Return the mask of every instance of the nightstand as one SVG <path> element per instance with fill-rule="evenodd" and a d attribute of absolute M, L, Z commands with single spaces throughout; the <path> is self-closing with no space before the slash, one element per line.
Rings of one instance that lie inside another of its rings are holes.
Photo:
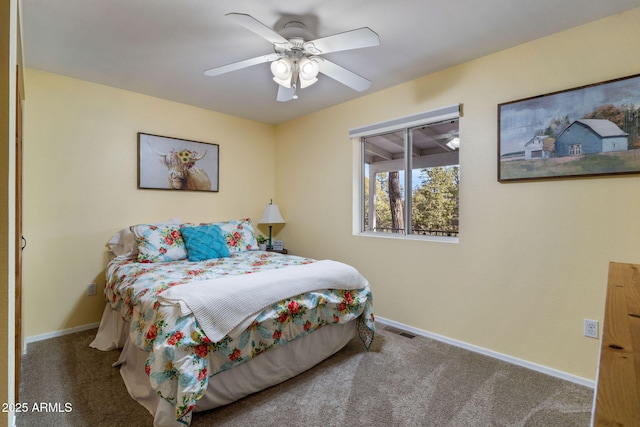
<path fill-rule="evenodd" d="M 271 249 L 267 249 L 268 252 L 276 252 L 282 254 L 288 254 L 288 250 L 287 249 L 277 250 Z"/>

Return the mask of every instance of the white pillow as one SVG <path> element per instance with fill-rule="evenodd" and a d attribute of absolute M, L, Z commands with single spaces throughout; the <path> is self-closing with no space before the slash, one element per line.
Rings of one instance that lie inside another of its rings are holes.
<path fill-rule="evenodd" d="M 107 244 L 107 246 L 112 253 L 116 256 L 132 256 L 138 254 L 137 242 L 134 235 L 131 231 L 129 227 L 127 227 L 119 231 L 111 237 Z M 156 223 L 161 225 L 172 224 L 180 224 L 181 222 L 179 218 L 173 218 L 167 221 L 158 223 Z"/>

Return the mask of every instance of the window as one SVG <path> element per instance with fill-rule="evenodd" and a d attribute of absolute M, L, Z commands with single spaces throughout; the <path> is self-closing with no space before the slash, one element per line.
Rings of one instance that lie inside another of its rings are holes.
<path fill-rule="evenodd" d="M 581 155 L 582 153 L 582 144 L 573 144 L 569 145 L 569 155 Z"/>
<path fill-rule="evenodd" d="M 459 230 L 459 190 L 460 178 L 459 155 L 459 115 L 457 104 L 454 111 L 443 115 L 440 110 L 422 114 L 430 116 L 418 121 L 407 119 L 400 123 L 396 121 L 392 129 L 384 124 L 374 126 L 360 138 L 360 187 L 358 204 L 359 208 L 359 232 L 400 236 L 446 236 L 457 237 Z"/>

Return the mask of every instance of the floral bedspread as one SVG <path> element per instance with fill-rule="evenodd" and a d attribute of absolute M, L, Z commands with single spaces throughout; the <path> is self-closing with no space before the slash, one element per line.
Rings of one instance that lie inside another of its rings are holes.
<path fill-rule="evenodd" d="M 216 374 L 245 362 L 275 347 L 305 335 L 327 324 L 347 322 L 356 318 L 360 337 L 367 348 L 373 339 L 374 329 L 374 318 L 372 310 L 372 296 L 369 288 L 348 291 L 336 289 L 310 292 L 281 301 L 266 308 L 244 329 L 233 330 L 219 342 L 211 342 L 202 331 L 193 315 L 181 316 L 178 306 L 160 304 L 157 296 L 166 289 L 195 280 L 213 279 L 228 275 L 244 274 L 316 262 L 312 259 L 261 251 L 234 252 L 231 257 L 198 262 L 180 261 L 161 263 L 139 263 L 134 260 L 117 257 L 110 262 L 107 268 L 107 282 L 104 293 L 111 306 L 130 322 L 129 338 L 132 344 L 150 353 L 146 363 L 146 372 L 153 388 L 160 396 L 176 406 L 176 418 L 185 424 L 190 424 L 192 410 L 198 399 L 204 395 L 210 378 Z"/>

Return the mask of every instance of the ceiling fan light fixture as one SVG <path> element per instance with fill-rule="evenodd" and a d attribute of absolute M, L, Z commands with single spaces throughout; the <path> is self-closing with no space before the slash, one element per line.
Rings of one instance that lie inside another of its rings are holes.
<path fill-rule="evenodd" d="M 286 23 L 281 31 L 277 32 L 248 14 L 234 12 L 225 15 L 235 22 L 273 44 L 274 52 L 264 55 L 205 70 L 204 75 L 215 76 L 248 67 L 269 62 L 274 80 L 279 86 L 277 100 L 282 102 L 297 98 L 295 91 L 297 87 L 304 88 L 318 82 L 317 76 L 320 71 L 325 75 L 357 91 L 361 92 L 369 88 L 371 82 L 363 77 L 336 64 L 320 56 L 329 53 L 376 46 L 380 43 L 378 35 L 369 28 L 364 27 L 316 39 L 303 22 L 294 21 Z"/>
<path fill-rule="evenodd" d="M 286 88 L 291 88 L 291 79 L 278 79 L 277 77 L 273 77 L 273 80 L 278 84 Z"/>
<path fill-rule="evenodd" d="M 274 81 L 279 84 L 290 89 L 291 85 L 292 67 L 292 63 L 290 59 L 286 58 L 283 58 L 278 60 L 271 63 L 271 69 L 273 76 Z"/>
<path fill-rule="evenodd" d="M 313 58 L 311 59 L 305 57 L 300 60 L 298 65 L 299 71 L 300 87 L 305 88 L 312 85 L 318 81 L 317 76 L 319 72 L 319 66 L 318 61 Z"/>
<path fill-rule="evenodd" d="M 279 61 L 274 62 L 275 67 L 275 75 L 285 75 L 289 73 L 290 68 L 287 63 L 287 62 L 283 60 L 279 60 Z"/>
<path fill-rule="evenodd" d="M 319 67 L 317 61 L 305 57 L 300 60 L 300 75 L 305 77 L 307 79 L 311 79 L 316 77 L 319 71 Z"/>
<path fill-rule="evenodd" d="M 318 80 L 319 79 L 315 78 L 309 80 L 303 79 L 301 76 L 300 79 L 300 88 L 305 88 L 310 86 L 317 82 Z"/>
<path fill-rule="evenodd" d="M 317 61 L 305 57 L 300 60 L 298 65 L 299 69 L 300 86 L 303 88 L 310 86 L 318 81 L 317 76 L 319 70 L 319 66 Z"/>

